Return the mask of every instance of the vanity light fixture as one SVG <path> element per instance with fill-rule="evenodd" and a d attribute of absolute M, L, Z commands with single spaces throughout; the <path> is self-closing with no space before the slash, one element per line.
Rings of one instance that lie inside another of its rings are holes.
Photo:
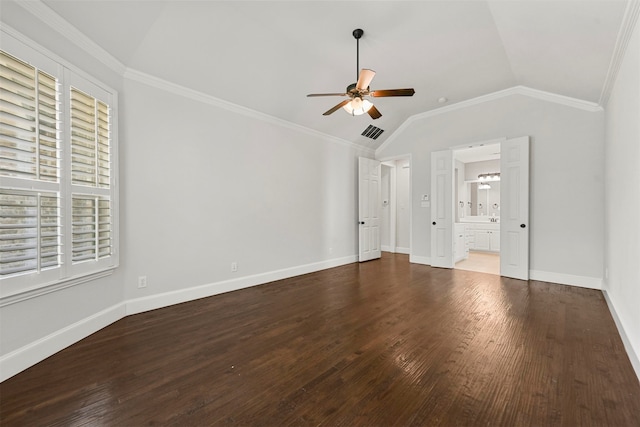
<path fill-rule="evenodd" d="M 500 173 L 496 172 L 497 173 L 491 173 L 479 174 L 477 179 L 481 182 L 492 181 L 500 181 Z"/>
<path fill-rule="evenodd" d="M 485 190 L 491 189 L 491 186 L 489 184 L 485 183 L 481 183 L 478 185 L 478 189 L 481 190 Z"/>

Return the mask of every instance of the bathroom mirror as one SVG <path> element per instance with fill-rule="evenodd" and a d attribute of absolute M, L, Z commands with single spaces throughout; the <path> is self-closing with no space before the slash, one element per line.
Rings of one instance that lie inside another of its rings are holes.
<path fill-rule="evenodd" d="M 465 214 L 468 216 L 500 216 L 500 181 L 489 182 L 490 188 L 486 188 L 478 182 L 471 182 L 467 183 L 467 191 L 468 199 L 465 209 Z"/>

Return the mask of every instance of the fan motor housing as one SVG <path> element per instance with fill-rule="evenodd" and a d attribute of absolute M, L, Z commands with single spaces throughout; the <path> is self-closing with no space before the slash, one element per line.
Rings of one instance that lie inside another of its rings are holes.
<path fill-rule="evenodd" d="M 366 91 L 361 91 L 356 88 L 357 84 L 358 83 L 354 83 L 349 85 L 346 89 L 346 93 L 353 96 L 358 95 L 362 95 L 366 94 L 369 90 L 369 87 L 367 87 Z"/>

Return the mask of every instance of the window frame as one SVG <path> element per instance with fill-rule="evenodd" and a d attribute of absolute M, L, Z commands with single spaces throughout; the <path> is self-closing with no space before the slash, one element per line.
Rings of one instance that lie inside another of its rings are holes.
<path fill-rule="evenodd" d="M 4 190 L 30 191 L 51 191 L 59 193 L 61 217 L 60 221 L 62 240 L 62 258 L 59 267 L 48 270 L 11 275 L 0 279 L 0 307 L 89 281 L 112 274 L 119 264 L 119 195 L 118 178 L 119 174 L 118 159 L 118 95 L 117 91 L 14 30 L 4 25 L 0 30 L 0 49 L 48 74 L 57 78 L 60 89 L 60 152 L 59 165 L 60 174 L 58 182 L 39 181 L 15 177 L 0 176 L 1 183 L 0 187 Z M 74 184 L 71 178 L 71 91 L 72 87 L 85 93 L 108 105 L 110 110 L 110 184 L 108 189 Z M 110 199 L 111 215 L 111 255 L 101 259 L 78 262 L 72 262 L 72 198 L 73 194 L 97 196 L 106 196 Z"/>

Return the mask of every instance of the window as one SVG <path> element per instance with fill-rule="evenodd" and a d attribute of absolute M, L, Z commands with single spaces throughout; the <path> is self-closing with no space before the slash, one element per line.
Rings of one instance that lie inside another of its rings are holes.
<path fill-rule="evenodd" d="M 116 140 L 114 133 L 116 93 L 57 60 L 12 38 L 8 44 L 3 33 L 3 45 L 0 54 L 0 277 L 0 298 L 89 278 L 96 274 L 111 270 L 117 266 L 117 243 Z M 4 49 L 7 44 L 12 45 L 18 53 Z"/>

